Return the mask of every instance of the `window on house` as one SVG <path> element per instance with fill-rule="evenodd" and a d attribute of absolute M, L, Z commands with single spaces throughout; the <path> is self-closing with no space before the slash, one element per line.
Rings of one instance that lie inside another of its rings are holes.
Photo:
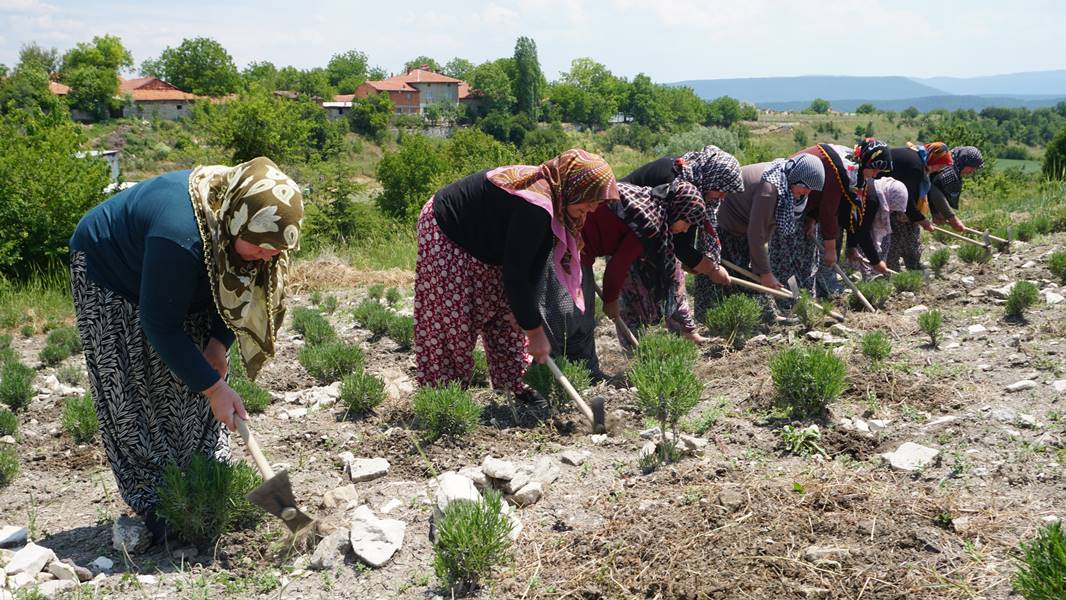
<path fill-rule="evenodd" d="M 175 106 L 177 110 L 181 110 L 183 105 L 179 104 Z"/>

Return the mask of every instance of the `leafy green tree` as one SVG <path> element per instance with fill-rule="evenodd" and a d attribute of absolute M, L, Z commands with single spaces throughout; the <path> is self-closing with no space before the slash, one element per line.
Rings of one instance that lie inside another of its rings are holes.
<path fill-rule="evenodd" d="M 47 114 L 34 110 L 13 110 L 0 117 L 0 199 L 0 275 L 25 275 L 63 263 L 67 257 L 67 243 L 82 215 L 104 198 L 104 189 L 109 180 L 109 170 L 105 162 L 96 158 L 78 158 L 77 154 L 85 140 L 81 128 L 71 121 L 66 111 L 57 110 Z"/>
<path fill-rule="evenodd" d="M 705 125 L 719 127 L 728 128 L 738 121 L 742 119 L 743 109 L 741 103 L 736 99 L 729 96 L 722 96 L 713 100 L 708 103 L 706 112 Z"/>
<path fill-rule="evenodd" d="M 9 77 L 0 81 L 0 113 L 5 113 L 14 110 L 39 110 L 46 113 L 63 108 L 62 100 L 50 91 L 48 73 L 40 67 L 38 63 L 31 62 L 27 64 L 20 63 Z"/>
<path fill-rule="evenodd" d="M 525 134 L 521 148 L 521 155 L 523 164 L 538 165 L 558 155 L 571 147 L 570 138 L 557 121 L 548 126 L 539 127 Z"/>
<path fill-rule="evenodd" d="M 536 43 L 530 38 L 526 37 L 518 37 L 514 52 L 514 61 L 516 68 L 516 77 L 514 83 L 517 110 L 526 113 L 534 122 L 538 120 L 539 110 L 543 87 L 545 83 L 537 55 Z"/>
<path fill-rule="evenodd" d="M 387 70 L 380 66 L 376 66 L 369 69 L 367 77 L 368 80 L 382 80 L 388 77 L 388 73 Z"/>
<path fill-rule="evenodd" d="M 707 103 L 700 98 L 691 88 L 683 86 L 668 86 L 656 85 L 657 97 L 666 115 L 667 125 L 679 129 L 686 129 L 705 121 L 707 110 Z"/>
<path fill-rule="evenodd" d="M 486 62 L 479 65 L 471 71 L 469 82 L 471 86 L 479 91 L 484 101 L 483 106 L 486 113 L 498 110 L 509 112 L 514 105 L 515 99 L 512 89 L 511 81 L 504 68 L 498 62 Z"/>
<path fill-rule="evenodd" d="M 444 66 L 443 74 L 452 77 L 463 80 L 467 80 L 475 67 L 471 61 L 459 57 L 455 57 Z"/>
<path fill-rule="evenodd" d="M 45 48 L 39 45 L 35 42 L 31 42 L 21 47 L 19 55 L 19 66 L 28 67 L 34 67 L 44 71 L 47 74 L 58 72 L 61 64 L 61 56 L 56 48 Z"/>
<path fill-rule="evenodd" d="M 436 141 L 420 135 L 405 136 L 397 151 L 385 153 L 378 165 L 376 178 L 381 182 L 382 190 L 376 201 L 380 209 L 387 215 L 400 220 L 412 220 L 416 218 L 420 209 L 436 188 L 438 178 L 448 170 L 448 165 Z"/>
<path fill-rule="evenodd" d="M 306 70 L 300 70 L 290 65 L 278 71 L 277 89 L 282 90 L 294 91 L 312 98 L 332 99 L 334 95 L 334 89 L 331 85 L 327 71 L 321 68 L 317 68 Z"/>
<path fill-rule="evenodd" d="M 330 83 L 340 94 L 350 94 L 367 79 L 368 59 L 365 53 L 355 50 L 350 51 L 332 56 L 326 68 Z"/>
<path fill-rule="evenodd" d="M 863 103 L 856 108 L 855 111 L 858 114 L 872 114 L 878 111 L 873 104 L 869 103 Z"/>
<path fill-rule="evenodd" d="M 426 70 L 437 72 L 441 72 L 442 68 L 436 60 L 427 56 L 422 55 L 408 61 L 404 65 L 404 72 L 410 72 L 411 70 L 423 68 Z"/>
<path fill-rule="evenodd" d="M 622 107 L 622 111 L 631 117 L 634 122 L 659 132 L 667 127 L 668 115 L 657 86 L 651 80 L 646 74 L 641 73 L 636 76 L 628 87 L 626 99 Z"/>
<path fill-rule="evenodd" d="M 449 167 L 439 180 L 440 186 L 476 172 L 502 165 L 514 164 L 518 162 L 518 154 L 514 146 L 508 143 L 498 141 L 486 133 L 470 128 L 461 128 L 444 144 L 442 153 Z"/>
<path fill-rule="evenodd" d="M 122 44 L 118 37 L 110 35 L 94 37 L 92 43 L 83 42 L 78 44 L 64 55 L 62 61 L 62 72 L 81 66 L 88 66 L 113 70 L 117 73 L 122 68 L 128 69 L 133 67 L 132 55 Z"/>
<path fill-rule="evenodd" d="M 822 98 L 817 98 L 810 103 L 807 111 L 816 114 L 827 114 L 831 107 L 830 102 Z"/>
<path fill-rule="evenodd" d="M 222 96 L 237 91 L 240 81 L 240 76 L 231 56 L 219 42 L 207 37 L 185 38 L 177 48 L 166 47 L 158 58 L 145 60 L 141 67 L 141 72 L 146 75 L 159 78 L 189 93 L 206 96 Z"/>
<path fill-rule="evenodd" d="M 672 135 L 663 142 L 654 146 L 653 154 L 657 156 L 679 156 L 687 152 L 701 149 L 707 145 L 715 145 L 727 152 L 735 154 L 739 151 L 740 145 L 737 136 L 730 130 L 717 127 L 707 127 L 697 126 L 687 131 L 676 133 Z"/>
<path fill-rule="evenodd" d="M 1061 180 L 1066 179 L 1066 124 L 1063 127 L 1048 145 L 1046 148 L 1043 166 L 1043 175 L 1048 178 L 1052 179 Z"/>
<path fill-rule="evenodd" d="M 572 60 L 570 70 L 561 74 L 560 83 L 572 85 L 585 94 L 578 99 L 571 96 L 571 100 L 579 100 L 569 105 L 583 109 L 579 113 L 569 117 L 564 114 L 563 119 L 599 129 L 605 128 L 611 118 L 617 113 L 626 93 L 624 82 L 615 76 L 603 65 L 588 58 L 580 58 Z"/>
<path fill-rule="evenodd" d="M 348 115 L 348 120 L 351 130 L 379 143 L 383 141 L 388 128 L 391 117 L 396 110 L 387 93 L 376 93 L 363 98 L 353 100 L 352 108 Z"/>
<path fill-rule="evenodd" d="M 250 63 L 241 73 L 241 78 L 245 87 L 258 86 L 262 89 L 268 91 L 272 91 L 277 90 L 278 70 L 274 64 L 268 61 L 259 61 Z"/>
<path fill-rule="evenodd" d="M 128 69 L 133 67 L 132 55 L 122 44 L 118 37 L 110 35 L 93 37 L 92 43 L 81 42 L 63 56 L 60 75 L 63 82 L 72 88 L 67 100 L 71 107 L 82 110 L 99 118 L 107 118 L 111 108 L 117 107 L 120 101 L 116 99 L 118 88 L 118 73 L 120 69 Z"/>

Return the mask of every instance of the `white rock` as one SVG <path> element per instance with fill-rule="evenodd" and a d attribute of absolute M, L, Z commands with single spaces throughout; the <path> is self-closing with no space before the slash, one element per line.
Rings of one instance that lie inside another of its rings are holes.
<path fill-rule="evenodd" d="M 550 458 L 545 456 L 538 459 L 530 476 L 531 480 L 535 482 L 539 482 L 544 488 L 556 481 L 561 474 L 561 472 L 555 461 Z"/>
<path fill-rule="evenodd" d="M 466 467 L 459 470 L 459 474 L 470 479 L 478 490 L 483 490 L 487 488 L 489 484 L 486 475 L 480 467 Z"/>
<path fill-rule="evenodd" d="M 1057 380 L 1051 383 L 1052 386 L 1055 391 L 1060 393 L 1062 392 L 1066 392 L 1066 380 Z"/>
<path fill-rule="evenodd" d="M 836 323 L 830 327 L 830 332 L 835 335 L 845 337 L 852 333 L 852 330 L 840 323 Z"/>
<path fill-rule="evenodd" d="M 354 484 L 349 484 L 329 491 L 323 497 L 323 507 L 331 509 L 340 506 L 349 506 L 354 502 L 358 502 L 358 493 Z"/>
<path fill-rule="evenodd" d="M 1022 380 L 1009 385 L 1005 388 L 1007 392 L 1016 392 L 1031 389 L 1037 387 L 1037 383 L 1033 380 Z"/>
<path fill-rule="evenodd" d="M 820 331 L 813 330 L 806 332 L 806 337 L 811 340 L 816 341 L 822 340 L 826 335 L 825 333 Z"/>
<path fill-rule="evenodd" d="M 656 452 L 658 445 L 655 441 L 650 441 L 645 443 L 642 447 L 639 452 L 639 457 L 644 458 L 648 457 L 652 455 Z"/>
<path fill-rule="evenodd" d="M 348 529 L 341 528 L 331 533 L 319 542 L 311 558 L 308 568 L 312 570 L 329 570 L 343 563 L 345 554 L 351 549 L 350 533 Z"/>
<path fill-rule="evenodd" d="M 913 306 L 904 310 L 904 315 L 913 315 L 925 312 L 929 309 L 927 306 L 921 304 Z"/>
<path fill-rule="evenodd" d="M 402 521 L 394 519 L 381 519 L 376 516 L 371 509 L 364 505 L 357 508 L 354 513 L 351 524 L 350 541 L 353 552 L 362 560 L 373 567 L 382 567 L 402 547 L 406 524 Z"/>
<path fill-rule="evenodd" d="M 887 428 L 890 421 L 881 419 L 872 419 L 868 421 L 869 427 L 872 432 L 876 432 L 881 431 Z"/>
<path fill-rule="evenodd" d="M 880 454 L 882 457 L 890 463 L 892 467 L 905 471 L 915 471 L 927 465 L 935 459 L 939 455 L 939 450 L 927 447 L 911 442 L 906 442 L 893 452 Z"/>
<path fill-rule="evenodd" d="M 482 472 L 488 477 L 495 479 L 507 481 L 515 477 L 517 470 L 513 462 L 495 458 L 490 456 L 486 456 L 483 461 L 481 467 Z"/>
<path fill-rule="evenodd" d="M 286 392 L 283 397 L 284 401 L 291 404 L 299 404 L 313 408 L 319 408 L 329 406 L 335 403 L 340 396 L 340 388 L 341 382 L 337 381 L 327 386 L 320 386 L 292 392 Z"/>
<path fill-rule="evenodd" d="M 346 469 L 352 482 L 358 483 L 373 480 L 387 475 L 390 466 L 387 460 L 383 458 L 378 457 L 369 459 L 361 458 L 354 459 L 346 465 Z"/>
<path fill-rule="evenodd" d="M 508 519 L 511 524 L 510 532 L 508 536 L 512 541 L 516 541 L 524 527 L 522 522 L 516 513 L 515 509 L 508 502 L 503 502 L 501 505 L 501 513 Z"/>
<path fill-rule="evenodd" d="M 158 585 L 158 577 L 154 575 L 150 574 L 144 574 L 136 576 L 139 583 L 145 586 L 152 587 Z"/>
<path fill-rule="evenodd" d="M 976 364 L 976 369 L 982 371 L 988 371 L 992 370 L 992 366 L 989 364 L 978 364 L 977 366 Z"/>
<path fill-rule="evenodd" d="M 842 561 L 849 558 L 852 553 L 850 549 L 841 547 L 810 546 L 804 550 L 804 559 L 811 562 L 815 562 L 821 560 L 827 560 Z"/>
<path fill-rule="evenodd" d="M 540 481 L 531 481 L 526 485 L 512 495 L 511 498 L 516 504 L 523 507 L 528 506 L 540 500 L 543 494 L 543 487 Z"/>
<path fill-rule="evenodd" d="M 1066 296 L 1053 292 L 1047 291 L 1049 292 L 1045 292 L 1045 300 L 1048 305 L 1056 305 L 1066 301 Z"/>
<path fill-rule="evenodd" d="M 1034 262 L 1036 261 L 1029 260 L 1022 264 L 1021 268 L 1027 269 L 1031 268 L 1036 267 L 1038 263 Z"/>
<path fill-rule="evenodd" d="M 990 416 L 994 420 L 1006 423 L 1013 423 L 1017 418 L 1017 413 L 1013 409 L 1007 408 L 996 408 L 991 411 Z"/>
<path fill-rule="evenodd" d="M 3 569 L 13 556 L 15 551 L 7 549 L 0 549 L 0 588 L 2 588 L 3 573 Z"/>
<path fill-rule="evenodd" d="M 576 466 L 581 466 L 591 455 L 591 453 L 585 450 L 569 450 L 561 453 L 560 456 L 560 460 L 565 464 Z"/>
<path fill-rule="evenodd" d="M 1007 299 L 1009 295 L 1015 284 L 1011 283 L 1000 288 L 993 288 L 988 290 L 988 294 L 994 298 L 1001 299 Z"/>
<path fill-rule="evenodd" d="M 1032 415 L 1023 413 L 1018 415 L 1017 423 L 1020 427 L 1025 428 L 1037 428 L 1038 424 L 1037 419 Z"/>
<path fill-rule="evenodd" d="M 76 583 L 80 583 L 80 579 L 76 571 L 72 565 L 57 560 L 51 562 L 48 566 L 48 572 L 55 576 L 58 580 L 68 580 Z"/>
<path fill-rule="evenodd" d="M 37 573 L 41 572 L 48 563 L 56 558 L 54 553 L 51 549 L 40 546 L 30 542 L 17 551 L 15 553 L 5 567 L 5 573 L 9 576 L 25 573 L 32 577 L 36 577 Z"/>
<path fill-rule="evenodd" d="M 961 278 L 960 279 L 960 283 L 967 287 L 971 287 L 975 285 L 976 281 L 975 277 L 971 276 L 966 276 Z"/>
<path fill-rule="evenodd" d="M 852 420 L 852 424 L 855 430 L 864 433 L 869 433 L 871 430 L 867 422 L 859 418 L 855 418 Z"/>
<path fill-rule="evenodd" d="M 981 335 L 987 333 L 987 328 L 980 324 L 976 324 L 968 327 L 968 334 L 974 336 Z"/>
<path fill-rule="evenodd" d="M 70 591 L 79 587 L 77 582 L 66 580 L 55 580 L 40 584 L 37 588 L 38 593 L 46 598 L 51 599 L 56 597 L 60 594 L 64 592 Z"/>
<path fill-rule="evenodd" d="M 394 510 L 402 506 L 403 504 L 399 499 L 393 498 L 388 501 L 379 507 L 379 511 L 383 514 L 389 514 Z"/>
<path fill-rule="evenodd" d="M 0 444 L 11 445 L 16 445 L 16 440 L 13 436 L 9 435 L 4 436 L 0 437 Z"/>
<path fill-rule="evenodd" d="M 298 419 L 305 417 L 308 413 L 308 409 L 300 407 L 301 408 L 291 408 L 286 410 L 281 413 L 285 415 L 286 420 L 287 419 L 293 420 Z"/>
<path fill-rule="evenodd" d="M 502 485 L 501 490 L 504 494 L 510 495 L 515 493 L 532 481 L 529 471 L 524 470 L 518 470 L 512 479 L 505 481 L 501 481 Z"/>
<path fill-rule="evenodd" d="M 605 434 L 594 434 L 590 436 L 591 442 L 595 445 L 599 445 L 607 441 L 609 435 Z"/>
<path fill-rule="evenodd" d="M 471 480 L 455 472 L 446 472 L 437 477 L 436 504 L 437 515 L 443 515 L 448 505 L 455 500 L 468 500 L 477 502 L 481 500 L 481 496 Z"/>
<path fill-rule="evenodd" d="M 1052 524 L 1061 522 L 1061 517 L 1054 515 L 1049 515 L 1042 518 L 1042 521 L 1047 524 Z"/>
<path fill-rule="evenodd" d="M 112 532 L 112 545 L 115 550 L 132 554 L 140 553 L 151 544 L 151 536 L 143 521 L 138 518 L 122 515 L 113 523 Z"/>
<path fill-rule="evenodd" d="M 15 590 L 23 588 L 29 585 L 35 584 L 36 580 L 35 577 L 26 573 L 20 573 L 18 574 L 7 578 L 7 585 L 10 589 Z"/>
<path fill-rule="evenodd" d="M 100 556 L 91 563 L 90 562 L 90 567 L 92 567 L 96 570 L 102 572 L 106 572 L 111 570 L 114 566 L 114 562 L 110 559 L 104 556 Z"/>
<path fill-rule="evenodd" d="M 957 342 L 951 342 L 943 346 L 944 351 L 945 350 L 952 350 L 961 347 L 961 345 Z"/>
<path fill-rule="evenodd" d="M 685 434 L 681 434 L 679 438 L 683 445 L 686 451 L 695 455 L 699 456 L 703 455 L 708 444 L 708 440 L 698 437 Z"/>
<path fill-rule="evenodd" d="M 28 539 L 28 531 L 25 527 L 9 526 L 3 526 L 0 530 L 0 548 L 19 546 L 25 544 Z"/>
<path fill-rule="evenodd" d="M 945 415 L 929 421 L 925 424 L 925 428 L 928 429 L 934 428 L 943 425 L 949 424 L 959 420 L 961 417 L 954 415 Z"/>
<path fill-rule="evenodd" d="M 643 439 L 648 440 L 652 440 L 657 439 L 660 435 L 660 429 L 655 427 L 642 430 L 639 435 Z"/>

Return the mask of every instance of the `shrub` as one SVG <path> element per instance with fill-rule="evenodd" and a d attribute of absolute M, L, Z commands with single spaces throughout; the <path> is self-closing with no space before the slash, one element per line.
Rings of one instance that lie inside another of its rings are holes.
<path fill-rule="evenodd" d="M 380 302 L 384 295 L 385 291 L 385 286 L 382 284 L 372 284 L 368 289 L 368 298 L 376 302 Z"/>
<path fill-rule="evenodd" d="M 715 306 L 709 309 L 705 315 L 705 323 L 712 334 L 726 338 L 727 342 L 738 348 L 743 347 L 746 340 L 753 336 L 761 320 L 762 310 L 757 302 L 753 297 L 743 294 L 733 294 L 728 296 Z"/>
<path fill-rule="evenodd" d="M 80 337 L 76 329 L 72 327 L 65 326 L 54 329 L 48 334 L 45 345 L 39 353 L 39 357 L 44 364 L 52 366 L 82 350 Z"/>
<path fill-rule="evenodd" d="M 650 332 L 641 337 L 640 343 L 636 350 L 635 360 L 657 360 L 675 356 L 683 359 L 686 364 L 693 367 L 698 356 L 698 349 L 695 343 L 670 332 L 661 330 Z"/>
<path fill-rule="evenodd" d="M 246 377 L 240 376 L 231 376 L 228 383 L 231 388 L 240 396 L 247 411 L 252 414 L 262 413 L 271 404 L 271 397 L 268 391 Z"/>
<path fill-rule="evenodd" d="M 892 284 L 898 292 L 919 292 L 924 285 L 923 275 L 921 271 L 904 271 L 892 277 Z"/>
<path fill-rule="evenodd" d="M 329 295 L 324 298 L 320 304 L 320 308 L 327 314 L 333 314 L 336 310 L 338 306 L 338 301 L 336 297 L 332 295 Z"/>
<path fill-rule="evenodd" d="M 879 278 L 869 281 L 858 281 L 854 283 L 857 287 L 875 309 L 883 309 L 893 289 L 893 283 L 883 278 Z M 854 293 L 849 296 L 849 305 L 854 310 L 862 310 L 864 307 L 859 299 Z"/>
<path fill-rule="evenodd" d="M 414 321 L 413 317 L 400 315 L 394 315 L 389 322 L 387 334 L 394 341 L 403 349 L 409 349 L 412 347 L 414 335 Z"/>
<path fill-rule="evenodd" d="M 402 299 L 402 295 L 399 289 L 393 287 L 388 289 L 385 293 L 385 299 L 389 305 L 395 307 L 399 304 Z"/>
<path fill-rule="evenodd" d="M 434 572 L 450 588 L 461 588 L 458 593 L 475 588 L 481 580 L 489 576 L 494 567 L 508 560 L 511 552 L 511 541 L 509 537 L 511 526 L 509 518 L 501 512 L 502 502 L 499 492 L 488 489 L 481 501 L 457 500 L 450 503 L 441 518 L 434 523 L 436 538 L 434 542 Z"/>
<path fill-rule="evenodd" d="M 950 260 L 950 251 L 946 248 L 942 248 L 937 250 L 930 255 L 929 262 L 931 268 L 934 274 L 938 278 L 942 276 L 942 272 Z"/>
<path fill-rule="evenodd" d="M 1019 546 L 1023 556 L 1018 561 L 1018 568 L 1013 581 L 1014 588 L 1027 600 L 1054 600 L 1066 598 L 1066 536 L 1063 532 L 1061 523 L 1056 522 L 1043 527 L 1039 532 L 1036 539 L 1029 543 L 1023 543 Z"/>
<path fill-rule="evenodd" d="M 846 387 L 846 369 L 843 361 L 828 349 L 808 346 L 795 346 L 778 353 L 771 358 L 770 363 L 771 376 L 775 385 L 777 402 L 782 406 L 788 407 L 793 415 L 800 418 L 825 416 L 828 404 L 840 395 Z"/>
<path fill-rule="evenodd" d="M 292 318 L 292 327 L 303 336 L 306 344 L 313 346 L 318 345 L 335 340 L 336 336 L 335 330 L 326 317 L 315 310 L 303 307 L 293 309 Z"/>
<path fill-rule="evenodd" d="M 639 358 L 632 363 L 627 373 L 629 381 L 637 388 L 638 403 L 645 414 L 658 420 L 664 439 L 667 425 L 676 436 L 680 419 L 686 416 L 699 402 L 703 389 L 703 382 L 691 371 L 691 364 L 683 355 L 672 355 L 659 358 Z"/>
<path fill-rule="evenodd" d="M 82 381 L 83 375 L 82 368 L 78 365 L 66 365 L 57 369 L 56 374 L 57 379 L 62 382 L 72 386 L 79 385 Z"/>
<path fill-rule="evenodd" d="M 821 439 L 821 433 L 818 425 L 813 425 L 803 428 L 786 425 L 779 432 L 785 451 L 791 454 L 801 456 L 809 456 L 815 454 L 826 456 L 826 452 L 818 443 Z"/>
<path fill-rule="evenodd" d="M 362 349 L 358 346 L 338 341 L 333 341 L 314 346 L 305 346 L 299 351 L 298 361 L 307 371 L 311 375 L 323 384 L 328 384 L 339 380 L 347 374 L 357 371 L 362 367 L 364 358 Z"/>
<path fill-rule="evenodd" d="M 734 154 L 740 150 L 740 145 L 736 134 L 729 130 L 719 127 L 710 127 L 696 126 L 690 130 L 672 135 L 662 143 L 656 145 L 651 153 L 657 156 L 679 156 L 693 150 L 700 149 L 709 144 L 715 145 L 727 152 Z"/>
<path fill-rule="evenodd" d="M 4 487 L 11 483 L 17 475 L 19 471 L 19 463 L 17 454 L 15 448 L 0 448 L 0 488 Z"/>
<path fill-rule="evenodd" d="M 489 382 L 489 377 L 486 353 L 481 348 L 474 350 L 473 357 L 473 367 L 470 384 L 478 386 L 486 386 Z"/>
<path fill-rule="evenodd" d="M 970 244 L 963 244 L 958 248 L 957 253 L 958 257 L 964 262 L 968 264 L 979 263 L 985 263 L 990 260 L 991 254 L 983 247 Z"/>
<path fill-rule="evenodd" d="M 477 429 L 481 414 L 481 407 L 457 383 L 453 382 L 444 387 L 436 388 L 421 388 L 415 393 L 413 409 L 420 426 L 425 431 L 428 438 L 434 440 L 444 436 L 459 437 Z"/>
<path fill-rule="evenodd" d="M 533 364 L 527 370 L 525 376 L 526 383 L 538 391 L 552 406 L 557 407 L 563 406 L 569 402 L 569 398 L 564 388 L 556 380 L 546 364 Z M 577 392 L 581 393 L 591 385 L 591 376 L 589 370 L 584 362 L 570 360 L 564 357 L 553 358 L 561 373 L 566 377 Z"/>
<path fill-rule="evenodd" d="M 934 309 L 925 312 L 918 316 L 918 322 L 920 329 L 930 337 L 930 343 L 933 348 L 938 347 L 941 336 L 941 330 L 943 319 L 941 311 Z"/>
<path fill-rule="evenodd" d="M 36 372 L 15 359 L 0 365 L 0 402 L 9 407 L 12 411 L 17 412 L 29 404 L 33 394 L 32 382 Z"/>
<path fill-rule="evenodd" d="M 878 331 L 874 331 L 865 334 L 862 339 L 861 344 L 863 353 L 870 361 L 875 363 L 880 362 L 888 358 L 891 352 L 891 342 L 885 333 Z"/>
<path fill-rule="evenodd" d="M 92 441 L 99 429 L 96 411 L 91 394 L 86 394 L 80 397 L 73 397 L 65 400 L 62 421 L 63 428 L 73 439 L 75 443 L 80 444 Z"/>
<path fill-rule="evenodd" d="M 340 392 L 340 401 L 346 408 L 346 414 L 353 415 L 362 415 L 368 413 L 383 402 L 385 398 L 385 385 L 381 378 L 363 371 L 359 371 L 346 376 L 342 381 Z"/>
<path fill-rule="evenodd" d="M 378 164 L 377 171 L 377 179 L 381 182 L 382 190 L 376 201 L 382 212 L 391 217 L 402 220 L 414 219 L 423 205 L 440 183 L 440 178 L 449 170 L 449 164 L 441 149 L 441 142 L 419 135 L 405 136 L 396 152 L 386 152 Z"/>
<path fill-rule="evenodd" d="M 17 417 L 10 411 L 5 408 L 0 408 L 0 437 L 7 436 L 13 436 L 17 433 L 18 427 Z"/>
<path fill-rule="evenodd" d="M 249 502 L 245 496 L 263 482 L 255 470 L 244 463 L 227 464 L 199 454 L 194 456 L 184 469 L 172 463 L 165 468 L 162 479 L 157 490 L 159 498 L 157 513 L 168 525 L 179 542 L 194 545 L 212 545 L 222 534 L 256 525 L 262 517 L 263 511 Z"/>
<path fill-rule="evenodd" d="M 793 306 L 793 314 L 800 322 L 803 326 L 805 330 L 812 330 L 822 323 L 825 317 L 832 310 L 826 305 L 819 304 L 808 291 L 802 291 L 800 297 L 795 302 Z"/>
<path fill-rule="evenodd" d="M 1049 257 L 1048 264 L 1049 270 L 1064 284 L 1066 284 L 1066 251 L 1056 251 Z"/>
<path fill-rule="evenodd" d="M 1008 317 L 1018 319 L 1022 319 L 1026 310 L 1038 302 L 1039 298 L 1039 291 L 1036 285 L 1028 281 L 1018 281 L 1011 289 L 1005 305 L 1005 312 Z"/>
<path fill-rule="evenodd" d="M 374 336 L 379 336 L 384 335 L 388 331 L 393 318 L 393 313 L 374 299 L 373 301 L 369 299 L 364 301 L 353 310 L 353 315 L 356 321 L 363 327 L 371 331 Z"/>

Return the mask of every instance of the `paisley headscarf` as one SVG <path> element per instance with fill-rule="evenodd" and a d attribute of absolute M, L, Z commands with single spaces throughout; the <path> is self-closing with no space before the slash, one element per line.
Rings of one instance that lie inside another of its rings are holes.
<path fill-rule="evenodd" d="M 890 177 L 882 177 L 868 181 L 869 189 L 876 194 L 882 208 L 875 213 L 874 220 L 871 231 L 872 240 L 877 244 L 883 255 L 887 250 L 887 245 L 882 242 L 891 232 L 891 212 L 906 212 L 908 200 L 908 190 L 902 182 Z"/>
<path fill-rule="evenodd" d="M 679 178 L 692 184 L 702 193 L 709 191 L 717 191 L 729 193 L 743 192 L 743 182 L 741 174 L 739 161 L 732 155 L 713 145 L 707 145 L 702 150 L 689 152 L 675 160 L 673 168 L 675 178 Z"/>
<path fill-rule="evenodd" d="M 949 166 L 953 165 L 953 157 L 947 144 L 943 142 L 934 142 L 923 145 L 926 153 L 925 162 L 927 167 L 932 167 L 944 165 Z"/>
<path fill-rule="evenodd" d="M 599 156 L 580 149 L 571 149 L 538 166 L 517 165 L 500 167 L 487 173 L 488 180 L 501 189 L 519 197 L 543 209 L 552 217 L 551 226 L 555 241 L 552 254 L 553 268 L 559 280 L 569 292 L 579 310 L 585 311 L 581 282 L 580 254 L 581 240 L 580 230 L 583 224 L 571 218 L 566 209 L 568 205 L 599 201 L 614 202 L 619 198 L 617 183 L 610 165 Z"/>
<path fill-rule="evenodd" d="M 806 208 L 807 197 L 793 198 L 790 186 L 799 184 L 819 192 L 824 187 L 825 171 L 821 160 L 811 154 L 802 154 L 789 159 L 776 159 L 768 165 L 761 176 L 761 180 L 768 182 L 775 186 L 778 196 L 775 211 L 776 226 L 780 233 L 787 235 L 794 234 L 797 228 L 797 221 Z"/>
<path fill-rule="evenodd" d="M 618 183 L 620 202 L 611 205 L 612 210 L 641 240 L 645 248 L 644 257 L 633 264 L 634 272 L 652 292 L 656 302 L 666 302 L 667 307 L 663 314 L 672 314 L 676 308 L 674 277 L 677 262 L 673 248 L 673 235 L 669 228 L 679 220 L 685 220 L 692 227 L 697 228 L 701 226 L 705 217 L 705 209 L 701 193 L 693 184 L 676 178 L 672 183 L 658 186 L 654 188 L 625 183 Z"/>
<path fill-rule="evenodd" d="M 297 185 L 268 158 L 259 157 L 234 167 L 216 165 L 196 167 L 189 176 L 189 189 L 192 205 L 204 246 L 204 258 L 216 307 L 222 319 L 237 337 L 241 359 L 250 377 L 254 378 L 267 359 L 274 356 L 277 332 L 284 318 L 284 287 L 290 252 L 298 249 L 303 215 L 302 195 Z M 234 243 L 238 238 L 261 247 L 282 252 L 267 260 L 246 262 L 235 252 Z"/>

